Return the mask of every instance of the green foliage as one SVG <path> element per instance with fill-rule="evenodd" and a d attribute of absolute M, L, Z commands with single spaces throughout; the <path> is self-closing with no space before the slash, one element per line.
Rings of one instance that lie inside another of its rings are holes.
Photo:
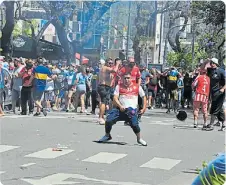
<path fill-rule="evenodd" d="M 195 15 L 197 18 L 202 19 L 203 19 L 206 24 L 219 25 L 224 24 L 225 14 L 225 5 L 223 1 L 193 1 L 192 4 L 192 15 Z"/>
<path fill-rule="evenodd" d="M 20 26 L 20 25 L 17 24 L 19 23 L 15 24 L 14 29 L 12 33 L 12 34 L 14 38 L 22 34 L 22 30 Z"/>
<path fill-rule="evenodd" d="M 22 34 L 23 35 L 31 37 L 32 36 L 32 32 L 31 28 L 30 23 L 26 22 L 27 21 L 22 21 L 22 24 L 21 22 L 17 22 L 17 23 L 14 27 L 13 33 L 13 37 L 17 37 L 17 36 Z M 32 24 L 35 30 L 36 30 L 38 26 L 38 21 L 34 19 L 32 21 L 31 19 L 31 24 Z M 20 25 L 21 24 L 23 25 Z"/>
<path fill-rule="evenodd" d="M 198 45 L 195 45 L 195 51 L 194 60 L 192 63 L 192 52 L 190 47 L 188 50 L 189 51 L 176 52 L 173 51 L 168 53 L 167 56 L 167 62 L 169 66 L 171 66 L 182 67 L 179 65 L 181 65 L 181 61 L 184 59 L 185 64 L 186 65 L 182 66 L 184 69 L 191 69 L 196 66 L 195 65 L 199 63 L 200 59 L 204 59 L 208 58 L 208 54 L 206 53 L 204 49 L 200 49 Z"/>

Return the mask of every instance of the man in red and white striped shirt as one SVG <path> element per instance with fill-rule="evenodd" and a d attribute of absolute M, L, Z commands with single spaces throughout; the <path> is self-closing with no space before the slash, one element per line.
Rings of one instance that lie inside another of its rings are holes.
<path fill-rule="evenodd" d="M 203 129 L 206 129 L 207 123 L 208 113 L 207 109 L 208 105 L 208 101 L 210 90 L 210 79 L 207 75 L 207 71 L 204 69 L 200 69 L 200 75 L 198 76 L 197 77 L 193 83 L 192 86 L 195 90 L 195 95 L 193 104 L 194 116 L 194 128 L 198 127 L 197 126 L 198 113 L 199 111 L 200 105 L 201 105 L 203 116 L 204 122 Z"/>

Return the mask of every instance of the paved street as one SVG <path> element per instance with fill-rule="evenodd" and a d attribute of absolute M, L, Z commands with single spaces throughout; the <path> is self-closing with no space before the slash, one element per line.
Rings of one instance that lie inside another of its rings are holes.
<path fill-rule="evenodd" d="M 119 123 L 113 127 L 112 134 L 113 140 L 107 144 L 101 144 L 94 142 L 104 135 L 104 126 L 97 125 L 97 117 L 93 116 L 81 115 L 73 113 L 51 113 L 46 117 L 40 117 L 8 115 L 0 119 L 1 125 L 1 143 L 0 147 L 1 159 L 1 182 L 5 185 L 44 185 L 77 184 L 89 185 L 94 184 L 100 185 L 104 184 L 125 185 L 190 185 L 195 176 L 194 171 L 196 168 L 201 166 L 203 160 L 211 160 L 215 154 L 224 151 L 224 132 L 219 132 L 216 130 L 212 132 L 205 132 L 200 129 L 193 129 L 192 124 L 192 116 L 189 112 L 189 118 L 184 122 L 177 121 L 173 112 L 171 115 L 165 114 L 165 110 L 156 109 L 158 110 L 148 110 L 142 120 L 141 126 L 143 139 L 147 141 L 148 146 L 144 147 L 137 145 L 135 137 L 130 127 L 124 126 L 124 123 Z M 58 146 L 62 146 L 62 151 L 51 151 Z"/>

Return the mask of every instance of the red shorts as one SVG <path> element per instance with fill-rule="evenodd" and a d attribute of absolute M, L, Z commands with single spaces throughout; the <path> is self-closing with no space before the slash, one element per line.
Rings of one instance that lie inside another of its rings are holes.
<path fill-rule="evenodd" d="M 199 111 L 201 105 L 202 112 L 203 114 L 207 114 L 208 113 L 207 109 L 208 107 L 208 103 L 204 102 L 196 101 L 193 102 L 193 109 L 195 114 L 196 112 L 196 115 Z"/>

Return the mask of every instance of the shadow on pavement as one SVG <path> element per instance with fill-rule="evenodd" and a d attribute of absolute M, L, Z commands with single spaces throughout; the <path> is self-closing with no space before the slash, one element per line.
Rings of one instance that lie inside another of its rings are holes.
<path fill-rule="evenodd" d="M 197 174 L 198 176 L 199 173 L 197 169 L 190 169 L 189 170 L 185 170 L 181 171 L 184 173 L 191 174 Z"/>
<path fill-rule="evenodd" d="M 94 141 L 92 142 L 103 144 L 109 144 L 122 145 L 127 145 L 129 143 L 123 142 L 111 142 L 113 141 L 104 142 Z"/>
<path fill-rule="evenodd" d="M 173 128 L 177 129 L 181 129 L 194 130 L 201 130 L 201 128 L 194 128 L 192 124 L 192 126 L 184 125 L 173 125 Z"/>

